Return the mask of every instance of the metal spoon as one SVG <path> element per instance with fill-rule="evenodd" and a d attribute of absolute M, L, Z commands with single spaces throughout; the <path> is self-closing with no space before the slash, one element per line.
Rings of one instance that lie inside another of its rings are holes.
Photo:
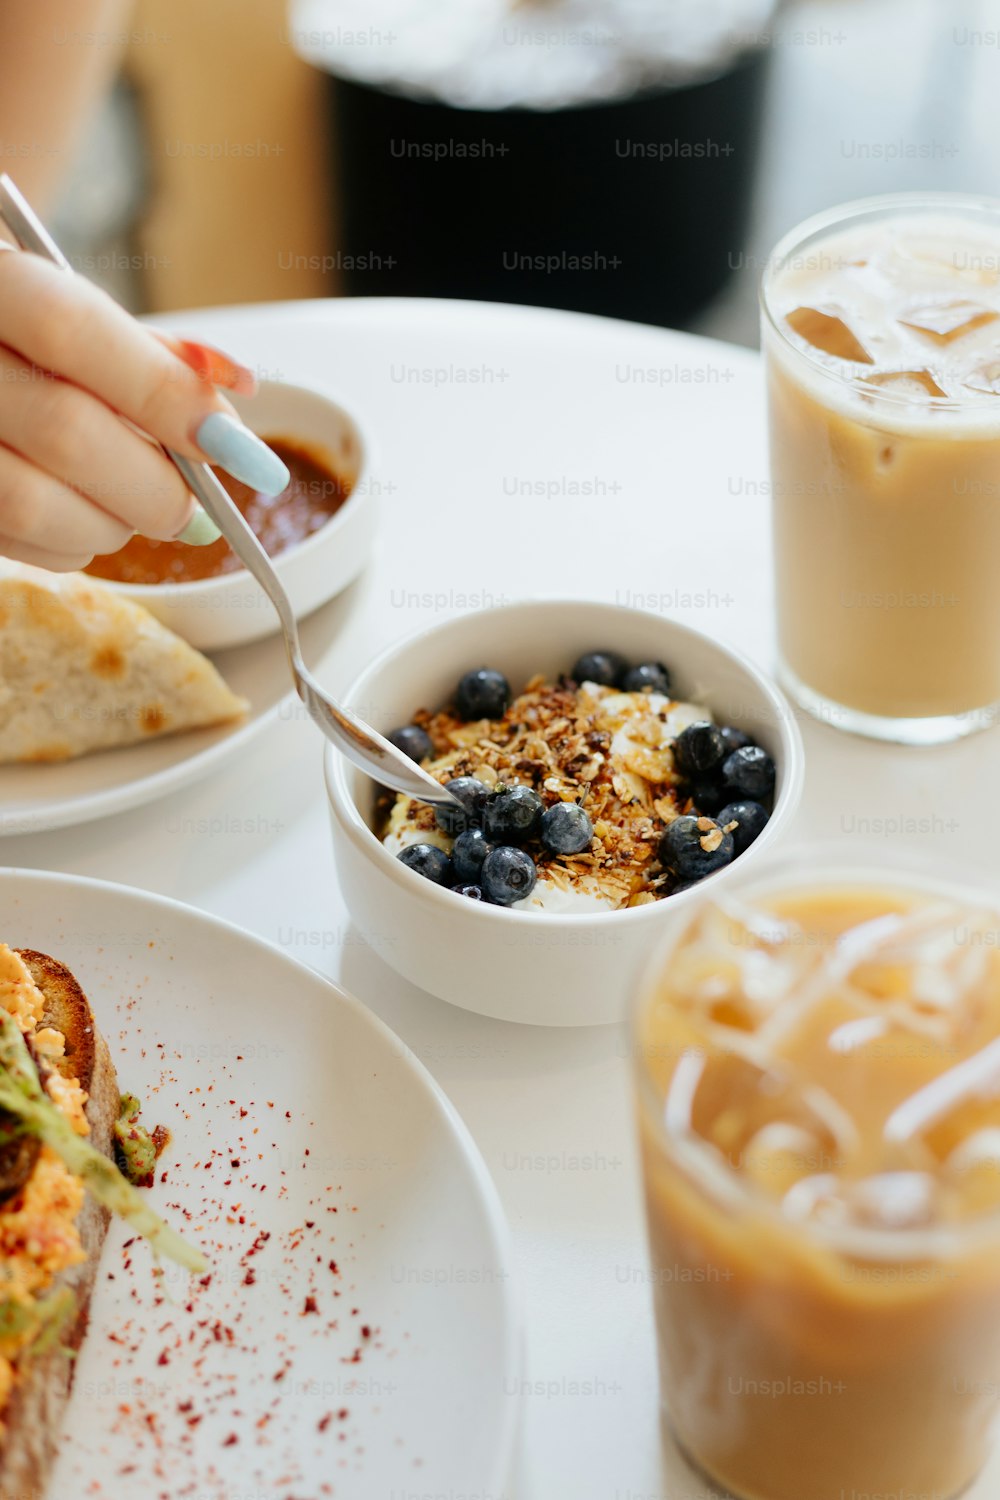
<path fill-rule="evenodd" d="M 269 597 L 279 617 L 290 667 L 298 696 L 328 739 L 354 764 L 384 785 L 429 804 L 460 805 L 452 794 L 387 739 L 354 714 L 338 705 L 309 672 L 303 661 L 297 625 L 290 601 L 269 557 L 245 519 L 208 464 L 191 460 L 169 449 L 163 449 L 230 546 Z M 7 174 L 0 174 L 0 218 L 21 246 L 72 273 L 72 267 Z"/>

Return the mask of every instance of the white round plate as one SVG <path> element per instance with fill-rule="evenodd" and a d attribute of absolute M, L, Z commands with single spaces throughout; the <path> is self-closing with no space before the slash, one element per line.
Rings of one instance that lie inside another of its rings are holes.
<path fill-rule="evenodd" d="M 62 875 L 0 869 L 2 940 L 42 950 L 68 964 L 86 991 L 116 1063 L 120 1085 L 142 1097 L 145 1120 L 172 1132 L 150 1201 L 211 1258 L 210 1276 L 199 1282 L 169 1264 L 158 1279 L 148 1247 L 115 1221 L 105 1247 L 50 1496 L 86 1495 L 203 1500 L 226 1497 L 390 1500 L 408 1494 L 499 1495 L 507 1479 L 517 1412 L 519 1345 L 508 1233 L 488 1171 L 455 1111 L 411 1051 L 358 1001 L 260 940 L 203 913 L 148 893 Z"/>
<path fill-rule="evenodd" d="M 236 724 L 164 737 L 145 744 L 105 751 L 54 764 L 0 766 L 0 836 L 31 833 L 80 823 L 136 807 L 195 781 L 234 755 L 295 699 L 282 637 L 276 636 L 210 655 L 231 688 L 250 702 L 249 715 Z M 314 668 L 343 625 L 350 598 L 350 590 L 299 623 L 306 661 Z"/>

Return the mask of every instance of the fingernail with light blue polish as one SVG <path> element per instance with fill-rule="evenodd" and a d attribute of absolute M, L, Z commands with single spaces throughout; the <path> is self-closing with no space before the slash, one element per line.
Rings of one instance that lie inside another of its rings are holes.
<path fill-rule="evenodd" d="M 221 532 L 205 511 L 198 507 L 181 533 L 176 537 L 177 541 L 195 546 L 209 545 L 221 536 Z"/>
<path fill-rule="evenodd" d="M 279 457 L 255 434 L 238 420 L 224 412 L 214 412 L 202 421 L 195 435 L 195 442 L 209 458 L 238 480 L 268 495 L 278 495 L 290 481 L 289 470 Z"/>

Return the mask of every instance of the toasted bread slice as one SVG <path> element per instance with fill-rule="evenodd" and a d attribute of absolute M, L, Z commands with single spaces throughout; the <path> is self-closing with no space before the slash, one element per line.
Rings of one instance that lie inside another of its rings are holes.
<path fill-rule="evenodd" d="M 44 1500 L 48 1474 L 58 1451 L 61 1420 L 72 1387 L 74 1361 L 65 1351 L 78 1351 L 85 1335 L 100 1253 L 111 1215 L 88 1195 L 76 1222 L 87 1259 L 60 1276 L 57 1285 L 73 1290 L 78 1310 L 74 1321 L 63 1333 L 60 1347 L 23 1362 L 4 1415 L 6 1433 L 0 1448 L 0 1500 Z M 107 1047 L 96 1027 L 88 1000 L 69 969 L 49 956 L 31 950 L 17 950 L 45 1000 L 44 1024 L 59 1030 L 66 1038 L 66 1051 L 59 1070 L 78 1079 L 89 1095 L 87 1114 L 92 1145 L 109 1156 L 113 1156 L 113 1128 L 119 1110 L 119 1092 L 115 1070 Z"/>

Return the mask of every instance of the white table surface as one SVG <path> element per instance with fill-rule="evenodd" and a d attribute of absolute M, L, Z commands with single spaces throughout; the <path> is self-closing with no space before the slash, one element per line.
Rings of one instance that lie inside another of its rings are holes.
<path fill-rule="evenodd" d="M 317 384 L 351 407 L 371 440 L 383 508 L 380 543 L 369 569 L 351 591 L 348 624 L 320 667 L 322 680 L 338 691 L 380 647 L 435 619 L 507 597 L 585 596 L 658 608 L 737 644 L 763 664 L 771 661 L 767 477 L 760 368 L 754 353 L 686 335 L 556 312 L 462 303 L 357 300 L 205 311 L 170 320 L 193 336 L 216 342 L 269 377 Z M 237 922 L 343 982 L 388 1022 L 436 1076 L 466 1120 L 494 1176 L 512 1226 L 524 1299 L 527 1343 L 520 1472 L 511 1492 L 526 1500 L 705 1500 L 709 1491 L 660 1446 L 651 1319 L 625 1056 L 616 1027 L 555 1030 L 507 1025 L 450 1008 L 402 981 L 351 927 L 334 872 L 317 733 L 297 714 L 274 723 L 228 770 L 146 808 L 66 830 L 3 840 L 2 862 L 101 877 L 168 894 Z M 865 743 L 806 720 L 807 784 L 793 836 L 838 841 L 853 853 L 860 835 L 874 849 L 989 873 L 1000 826 L 995 731 L 940 750 L 898 751 Z M 995 1496 L 998 1470 L 975 1493 Z M 517 493 L 522 482 L 540 486 L 543 495 Z"/>

